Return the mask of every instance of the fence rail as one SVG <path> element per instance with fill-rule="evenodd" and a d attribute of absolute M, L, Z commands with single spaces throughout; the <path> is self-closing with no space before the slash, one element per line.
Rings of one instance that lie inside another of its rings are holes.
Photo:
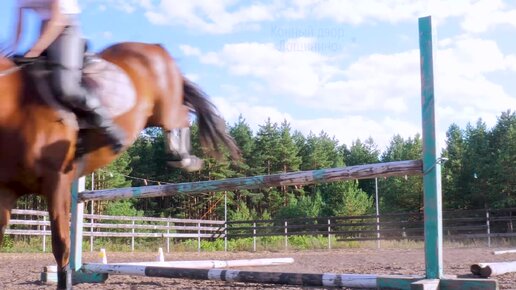
<path fill-rule="evenodd" d="M 135 243 L 135 239 L 140 238 L 160 238 L 165 240 L 167 252 L 170 252 L 170 239 L 197 239 L 198 249 L 200 250 L 201 239 L 214 239 L 224 237 L 224 232 L 225 222 L 216 220 L 181 219 L 175 218 L 162 218 L 94 215 L 88 214 L 84 216 L 85 220 L 84 225 L 84 236 L 89 237 L 90 243 L 90 250 L 93 251 L 94 242 L 94 238 L 129 238 L 131 241 L 131 248 L 134 252 Z M 6 234 L 17 236 L 42 236 L 42 250 L 46 252 L 46 237 L 51 235 L 50 228 L 50 223 L 48 219 L 48 213 L 44 211 L 24 210 L 12 210 L 12 218 L 9 224 L 10 228 L 6 230 Z"/>
<path fill-rule="evenodd" d="M 424 230 L 423 214 L 418 212 L 374 215 L 335 217 L 299 218 L 284 220 L 266 220 L 232 221 L 208 220 L 97 215 L 85 215 L 84 229 L 84 236 L 90 238 L 90 251 L 93 247 L 95 238 L 126 238 L 131 239 L 131 247 L 134 251 L 135 239 L 140 238 L 155 238 L 164 240 L 166 249 L 170 252 L 170 239 L 196 239 L 200 251 L 201 239 L 212 239 L 224 238 L 227 230 L 227 239 L 248 238 L 253 238 L 253 248 L 256 249 L 256 239 L 260 237 L 281 236 L 285 237 L 285 247 L 288 248 L 288 238 L 292 236 L 309 235 L 328 236 L 328 248 L 332 248 L 331 241 L 333 237 L 340 241 L 395 240 L 420 240 L 424 238 L 423 234 Z M 516 238 L 516 233 L 513 226 L 516 221 L 516 207 L 496 210 L 473 210 L 447 211 L 443 212 L 444 238 L 452 240 L 485 239 L 489 247 L 493 238 Z M 13 218 L 6 233 L 10 235 L 25 236 L 42 236 L 43 250 L 46 251 L 46 239 L 50 234 L 50 225 L 47 212 L 28 210 L 12 210 Z"/>
<path fill-rule="evenodd" d="M 335 237 L 338 241 L 365 241 L 394 240 L 424 240 L 424 218 L 422 212 L 414 212 L 410 213 L 394 213 L 390 214 L 338 217 L 300 218 L 284 220 L 261 220 L 239 221 L 227 221 L 227 238 L 253 238 L 254 248 L 258 237 L 285 236 L 285 248 L 288 248 L 288 237 L 305 235 L 324 236 L 328 237 L 328 248 L 331 248 L 331 238 Z M 474 210 L 444 211 L 443 216 L 443 222 L 444 238 L 450 240 L 485 239 L 487 246 L 491 246 L 491 238 L 516 238 L 516 233 L 513 229 L 513 225 L 516 221 L 516 208 L 495 210 Z"/>

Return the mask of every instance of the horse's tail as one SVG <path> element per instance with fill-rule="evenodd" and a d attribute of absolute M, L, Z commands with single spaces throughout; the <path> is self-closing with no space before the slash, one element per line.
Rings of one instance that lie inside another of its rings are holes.
<path fill-rule="evenodd" d="M 186 79 L 185 78 L 183 87 L 184 89 L 184 100 L 187 106 L 193 109 L 196 113 L 199 130 L 201 145 L 208 149 L 211 154 L 218 158 L 222 156 L 222 147 L 226 147 L 233 159 L 238 160 L 240 157 L 240 151 L 234 140 L 226 130 L 226 125 L 224 119 L 218 115 L 216 108 L 208 99 L 206 94 L 192 82 Z"/>

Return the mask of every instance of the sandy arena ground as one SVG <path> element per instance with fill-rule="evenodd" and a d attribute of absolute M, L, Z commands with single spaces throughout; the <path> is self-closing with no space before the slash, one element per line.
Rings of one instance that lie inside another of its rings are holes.
<path fill-rule="evenodd" d="M 424 254 L 422 249 L 408 249 L 404 250 L 394 249 L 346 249 L 344 250 L 322 251 L 285 252 L 275 253 L 268 252 L 254 253 L 243 252 L 235 253 L 172 253 L 164 255 L 167 261 L 178 260 L 229 259 L 245 259 L 275 257 L 292 257 L 296 260 L 293 265 L 262 267 L 241 268 L 245 270 L 284 272 L 322 273 L 326 272 L 335 273 L 392 274 L 407 274 L 424 275 Z M 76 285 L 73 289 L 128 289 L 132 290 L 151 289 L 308 289 L 293 286 L 263 285 L 209 281 L 152 278 L 131 276 L 110 276 L 106 283 L 97 285 L 88 284 Z M 0 253 L 0 289 L 55 289 L 54 285 L 46 285 L 39 282 L 39 277 L 41 270 L 44 266 L 54 264 L 52 254 L 10 254 Z M 482 248 L 468 248 L 466 249 L 445 249 L 444 255 L 445 269 L 445 274 L 469 275 L 469 268 L 471 264 L 479 262 L 516 261 L 516 254 L 492 255 L 492 249 Z M 158 254 L 150 253 L 108 253 L 108 261 L 112 262 L 141 261 L 155 261 Z M 498 277 L 500 289 L 516 289 L 516 273 L 503 275 Z M 86 253 L 84 258 L 85 262 L 99 262 L 99 253 Z M 319 289 L 311 286 L 309 289 Z"/>

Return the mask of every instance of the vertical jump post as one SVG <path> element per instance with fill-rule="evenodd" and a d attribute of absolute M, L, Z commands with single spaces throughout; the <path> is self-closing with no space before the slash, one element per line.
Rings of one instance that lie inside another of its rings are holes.
<path fill-rule="evenodd" d="M 443 245 L 442 232 L 442 202 L 441 179 L 441 165 L 437 155 L 437 144 L 436 139 L 434 85 L 433 68 L 432 31 L 431 16 L 419 18 L 419 34 L 421 81 L 422 128 L 423 142 L 423 169 L 424 199 L 424 222 L 425 244 L 426 275 L 428 279 L 440 279 L 443 275 L 443 256 L 442 249 Z"/>

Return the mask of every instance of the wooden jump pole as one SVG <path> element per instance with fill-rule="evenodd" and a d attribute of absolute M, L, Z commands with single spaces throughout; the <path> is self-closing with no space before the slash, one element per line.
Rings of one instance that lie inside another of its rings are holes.
<path fill-rule="evenodd" d="M 199 269 L 179 268 L 161 267 L 138 265 L 85 264 L 83 270 L 87 273 L 97 273 L 115 275 L 135 275 L 139 276 L 184 279 L 210 280 L 251 283 L 294 285 L 329 287 L 377 288 L 377 279 L 380 275 L 356 274 L 332 274 L 328 273 L 322 274 L 291 273 L 271 272 L 259 272 L 232 270 L 214 269 Z"/>
<path fill-rule="evenodd" d="M 187 194 L 248 189 L 265 188 L 270 187 L 315 184 L 319 183 L 380 177 L 415 175 L 422 175 L 422 160 L 411 160 L 409 161 L 401 161 L 334 168 L 259 176 L 226 179 L 222 180 L 204 181 L 188 183 L 169 184 L 165 185 L 126 188 L 79 192 L 78 198 L 80 201 L 95 200 L 113 200 L 133 198 L 144 198 L 170 196 L 180 193 Z"/>
<path fill-rule="evenodd" d="M 516 272 L 516 260 L 511 262 L 504 262 L 482 263 L 474 264 L 469 268 L 473 274 L 478 275 L 484 278 L 488 278 L 488 277 L 500 275 L 508 273 Z"/>
<path fill-rule="evenodd" d="M 261 259 L 249 259 L 227 260 L 203 260 L 181 261 L 169 261 L 147 262 L 139 262 L 117 263 L 110 263 L 110 265 L 129 265 L 152 266 L 180 268 L 202 269 L 225 268 L 243 267 L 266 266 L 277 266 L 295 263 L 293 258 L 263 258 Z M 84 268 L 91 268 L 93 264 L 85 264 Z"/>
<path fill-rule="evenodd" d="M 516 253 L 516 249 L 511 249 L 509 250 L 503 250 L 493 251 L 494 256 L 495 255 L 510 254 L 514 254 Z"/>

